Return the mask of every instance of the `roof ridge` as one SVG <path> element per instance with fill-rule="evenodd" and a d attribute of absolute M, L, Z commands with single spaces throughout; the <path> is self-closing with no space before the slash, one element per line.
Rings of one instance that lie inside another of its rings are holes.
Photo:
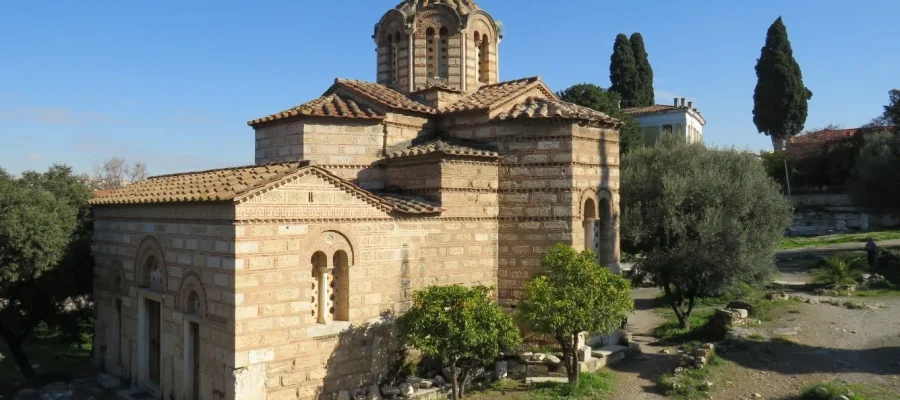
<path fill-rule="evenodd" d="M 272 166 L 284 166 L 295 163 L 299 166 L 308 166 L 311 162 L 308 160 L 297 160 L 295 161 L 282 161 L 263 164 L 254 164 L 230 167 L 219 168 L 196 171 L 191 171 L 176 173 L 150 176 L 144 180 L 150 180 L 188 175 L 195 175 L 226 171 Z"/>

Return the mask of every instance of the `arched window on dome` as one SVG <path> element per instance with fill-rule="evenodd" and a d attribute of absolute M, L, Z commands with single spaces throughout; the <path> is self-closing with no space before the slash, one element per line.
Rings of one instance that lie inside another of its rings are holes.
<path fill-rule="evenodd" d="M 439 64 L 438 77 L 447 79 L 449 75 L 448 41 L 449 37 L 449 33 L 447 28 L 443 27 L 439 30 L 438 52 L 439 60 Z"/>
<path fill-rule="evenodd" d="M 437 61 L 435 51 L 436 41 L 435 34 L 435 30 L 432 28 L 428 28 L 426 31 L 426 37 L 427 49 L 426 53 L 427 59 L 427 71 L 426 69 L 427 78 L 432 78 L 437 76 Z"/>
<path fill-rule="evenodd" d="M 398 78 L 398 55 L 399 51 L 398 50 L 399 38 L 400 34 L 398 33 L 393 35 L 389 34 L 387 39 L 389 48 L 389 59 L 391 64 L 390 69 L 390 74 L 389 83 L 396 83 Z"/>
<path fill-rule="evenodd" d="M 477 37 L 478 33 L 476 31 L 476 43 L 478 55 L 478 81 L 485 84 L 490 82 L 490 62 L 489 58 L 490 50 L 490 41 L 487 34 L 483 34 L 480 38 Z"/>

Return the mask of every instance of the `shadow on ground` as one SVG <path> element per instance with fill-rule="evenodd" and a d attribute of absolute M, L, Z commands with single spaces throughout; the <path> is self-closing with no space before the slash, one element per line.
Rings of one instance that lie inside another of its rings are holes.
<path fill-rule="evenodd" d="M 776 340 L 771 341 L 745 341 L 726 346 L 718 351 L 718 355 L 722 358 L 749 369 L 774 372 L 785 375 L 794 375 L 820 373 L 861 373 L 877 375 L 895 375 L 900 373 L 900 347 L 885 347 L 861 350 L 824 348 Z"/>

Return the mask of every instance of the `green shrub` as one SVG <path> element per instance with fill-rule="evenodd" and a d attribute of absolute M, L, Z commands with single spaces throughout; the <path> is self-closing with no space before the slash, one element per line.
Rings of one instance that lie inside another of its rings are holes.
<path fill-rule="evenodd" d="M 854 278 L 850 267 L 855 260 L 850 261 L 836 257 L 830 257 L 825 260 L 825 273 L 822 277 L 823 283 L 836 284 L 848 284 L 854 282 Z"/>
<path fill-rule="evenodd" d="M 837 400 L 841 398 L 841 396 L 845 396 L 851 400 L 866 400 L 866 398 L 854 393 L 844 384 L 833 382 L 822 382 L 810 385 L 804 388 L 801 397 L 804 400 Z"/>

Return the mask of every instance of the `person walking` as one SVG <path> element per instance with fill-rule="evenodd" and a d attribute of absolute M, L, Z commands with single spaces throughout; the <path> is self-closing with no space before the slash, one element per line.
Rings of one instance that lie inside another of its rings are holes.
<path fill-rule="evenodd" d="M 865 249 L 867 256 L 868 265 L 871 267 L 875 267 L 875 262 L 877 249 L 877 245 L 872 238 L 869 238 L 865 245 Z"/>

